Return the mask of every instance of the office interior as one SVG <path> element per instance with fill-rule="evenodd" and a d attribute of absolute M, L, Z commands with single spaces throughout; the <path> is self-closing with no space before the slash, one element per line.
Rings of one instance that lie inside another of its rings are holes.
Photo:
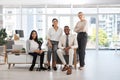
<path fill-rule="evenodd" d="M 63 29 L 66 25 L 70 27 L 70 32 L 73 34 L 78 35 L 74 32 L 74 28 L 76 24 L 79 20 L 78 15 L 77 17 L 78 12 L 83 12 L 88 23 L 88 39 L 86 49 L 85 63 L 86 63 L 85 67 L 82 71 L 77 68 L 79 67 L 79 63 L 77 63 L 77 66 L 75 70 L 73 66 L 72 74 L 70 75 L 66 75 L 64 71 L 63 73 L 60 68 L 64 66 L 60 64 L 57 64 L 58 70 L 56 71 L 35 71 L 31 72 L 28 70 L 30 66 L 30 62 L 27 57 L 22 54 L 18 55 L 9 55 L 10 51 L 9 50 L 11 50 L 13 46 L 11 46 L 6 52 L 6 48 L 4 48 L 0 46 L 0 80 L 19 80 L 23 79 L 23 80 L 27 79 L 31 80 L 34 79 L 39 80 L 37 79 L 46 80 L 120 80 L 120 71 L 119 69 L 120 65 L 119 60 L 120 62 L 120 1 L 118 0 L 99 0 L 101 1 L 93 0 L 68 0 L 70 1 L 64 0 L 0 0 L 0 29 L 6 29 L 7 36 L 6 39 L 12 45 L 12 44 L 23 45 L 24 48 L 26 48 L 26 42 L 29 38 L 30 34 L 32 30 L 36 30 L 38 33 L 38 37 L 43 39 L 44 43 L 42 48 L 46 48 L 47 38 L 48 29 L 52 26 L 52 20 L 53 18 L 57 18 L 59 27 Z M 36 68 L 40 65 L 36 64 Z M 16 47 L 20 48 L 20 45 Z M 10 56 L 10 59 L 7 58 Z M 13 56 L 18 56 L 16 57 Z M 22 61 L 20 60 L 23 59 Z"/>

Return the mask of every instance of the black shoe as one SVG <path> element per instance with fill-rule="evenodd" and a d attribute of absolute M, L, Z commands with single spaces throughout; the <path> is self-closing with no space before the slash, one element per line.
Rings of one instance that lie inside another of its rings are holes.
<path fill-rule="evenodd" d="M 30 66 L 29 71 L 33 71 L 33 68 L 31 67 Z"/>
<path fill-rule="evenodd" d="M 51 69 L 49 65 L 48 67 L 48 71 L 52 70 Z"/>
<path fill-rule="evenodd" d="M 56 71 L 57 69 L 56 65 L 55 67 L 52 68 Z"/>

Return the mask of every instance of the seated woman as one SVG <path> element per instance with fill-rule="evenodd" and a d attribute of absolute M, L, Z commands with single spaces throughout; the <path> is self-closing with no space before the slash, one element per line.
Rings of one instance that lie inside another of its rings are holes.
<path fill-rule="evenodd" d="M 38 36 L 36 31 L 34 30 L 33 30 L 30 35 L 30 37 L 28 41 L 27 42 L 27 50 L 29 54 L 29 55 L 33 56 L 32 64 L 30 68 L 29 67 L 29 71 L 33 71 L 33 69 L 35 65 L 37 57 L 38 56 L 40 56 L 40 66 L 39 70 L 45 70 L 47 69 L 43 67 L 44 53 L 43 49 L 42 51 L 41 48 L 42 42 L 41 44 L 38 40 Z"/>

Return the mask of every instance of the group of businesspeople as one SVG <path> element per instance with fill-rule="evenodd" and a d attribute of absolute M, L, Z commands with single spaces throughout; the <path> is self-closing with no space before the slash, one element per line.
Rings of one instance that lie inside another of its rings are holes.
<path fill-rule="evenodd" d="M 58 26 L 58 20 L 55 18 L 53 18 L 52 23 L 52 27 L 48 30 L 47 41 L 48 39 L 47 44 L 48 49 L 47 54 L 48 67 L 46 69 L 43 65 L 44 56 L 44 52 L 41 48 L 42 43 L 39 43 L 38 40 L 38 36 L 36 31 L 34 30 L 31 32 L 29 40 L 27 42 L 27 50 L 30 55 L 33 56 L 32 64 L 30 68 L 28 69 L 31 71 L 33 71 L 34 67 L 36 62 L 37 56 L 40 56 L 40 68 L 38 69 L 42 70 L 46 70 L 50 71 L 51 69 L 51 68 L 56 71 L 57 69 L 56 65 L 57 57 L 58 56 L 62 62 L 64 66 L 62 70 L 63 71 L 67 71 L 66 74 L 68 75 L 72 73 L 72 67 L 74 55 L 74 49 L 76 48 L 78 49 L 78 53 L 80 66 L 79 68 L 80 70 L 84 68 L 85 64 L 85 51 L 87 40 L 87 21 L 85 19 L 83 12 L 79 12 L 78 15 L 79 19 L 80 19 L 76 24 L 74 30 L 77 34 L 77 37 L 74 35 L 70 33 L 70 29 L 69 26 L 64 26 L 64 33 L 65 33 L 63 36 L 63 30 L 59 27 Z M 69 60 L 68 65 L 66 62 L 64 58 L 64 55 L 69 55 Z M 52 57 L 52 67 L 50 63 L 51 61 L 51 55 Z"/>

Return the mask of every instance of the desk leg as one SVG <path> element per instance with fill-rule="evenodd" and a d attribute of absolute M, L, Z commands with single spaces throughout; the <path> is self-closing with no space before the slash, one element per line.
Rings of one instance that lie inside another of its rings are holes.
<path fill-rule="evenodd" d="M 10 69 L 11 65 L 12 64 L 8 64 L 8 69 Z"/>
<path fill-rule="evenodd" d="M 13 68 L 15 65 L 16 64 L 13 64 Z"/>
<path fill-rule="evenodd" d="M 5 64 L 7 61 L 7 53 L 5 53 L 4 60 Z"/>

